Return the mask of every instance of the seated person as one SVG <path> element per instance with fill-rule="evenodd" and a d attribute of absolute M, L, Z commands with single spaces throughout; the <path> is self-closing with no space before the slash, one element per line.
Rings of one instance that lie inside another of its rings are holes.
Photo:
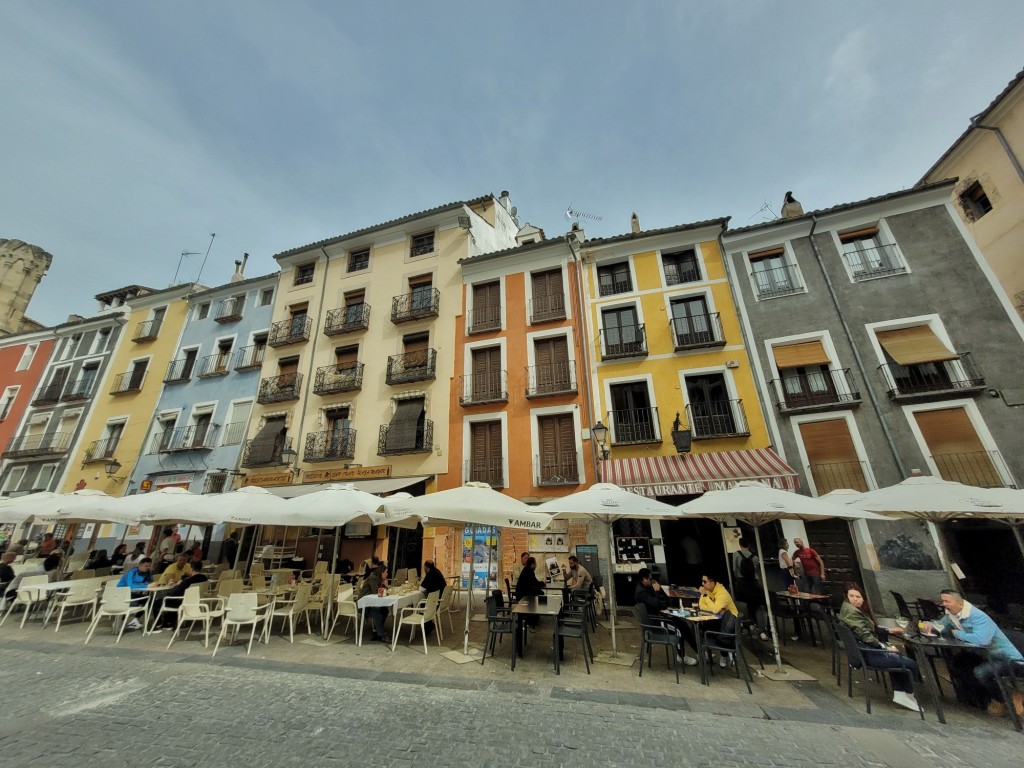
<path fill-rule="evenodd" d="M 112 567 L 112 562 L 108 557 L 106 549 L 101 549 L 92 553 L 92 554 L 84 567 L 85 570 L 93 570 L 103 568 L 108 568 Z"/>
<path fill-rule="evenodd" d="M 576 589 L 589 590 L 593 583 L 593 578 L 586 568 L 581 565 L 575 555 L 570 555 L 568 559 L 569 563 L 569 577 L 566 583 L 567 587 L 571 589 Z"/>
<path fill-rule="evenodd" d="M 447 585 L 447 582 L 440 570 L 437 568 L 432 560 L 424 561 L 423 570 L 424 575 L 418 589 L 427 596 L 434 592 L 443 592 Z M 424 624 L 423 629 L 427 636 L 433 635 L 434 627 L 434 621 L 429 621 Z"/>
<path fill-rule="evenodd" d="M 132 590 L 133 594 L 144 592 L 153 581 L 153 574 L 152 572 L 153 562 L 151 558 L 145 557 L 140 560 L 138 565 L 129 569 L 123 573 L 117 583 L 118 587 L 128 587 Z"/>
<path fill-rule="evenodd" d="M 174 562 L 167 567 L 160 576 L 157 582 L 156 586 L 163 586 L 176 584 L 189 574 L 189 560 L 186 554 L 180 553 L 175 555 Z"/>
<path fill-rule="evenodd" d="M 127 545 L 123 543 L 116 547 L 110 559 L 112 566 L 120 567 L 124 565 L 124 562 L 127 557 Z"/>
<path fill-rule="evenodd" d="M 356 602 L 365 596 L 377 595 L 379 590 L 387 587 L 387 571 L 386 566 L 380 565 L 366 576 L 361 586 Z M 373 640 L 388 643 L 385 624 L 389 609 L 385 606 L 372 606 L 365 609 L 365 613 L 371 620 L 373 628 Z"/>
<path fill-rule="evenodd" d="M 637 571 L 634 599 L 634 605 L 645 605 L 648 615 L 651 620 L 661 617 L 661 612 L 670 606 L 669 599 L 662 589 L 659 583 L 653 580 L 651 570 L 645 567 Z M 686 666 L 692 666 L 697 664 L 696 658 L 687 654 L 682 635 L 673 623 L 674 628 L 679 638 L 677 645 L 679 658 Z M 658 624 L 656 620 L 651 624 Z"/>
<path fill-rule="evenodd" d="M 853 631 L 866 662 L 871 666 L 888 668 L 893 690 L 893 703 L 916 712 L 921 710 L 913 692 L 912 677 L 917 677 L 917 666 L 915 661 L 898 653 L 896 647 L 885 643 L 889 633 L 884 629 L 879 628 L 862 590 L 856 583 L 847 583 L 846 588 L 846 598 L 842 604 L 838 619 Z"/>
<path fill-rule="evenodd" d="M 515 596 L 517 600 L 530 597 L 535 597 L 545 594 L 544 584 L 536 577 L 537 560 L 531 556 L 527 560 L 518 578 L 515 589 Z M 539 624 L 539 615 L 527 615 L 523 617 L 523 622 L 532 629 Z"/>
<path fill-rule="evenodd" d="M 124 569 L 129 569 L 137 566 L 142 560 L 146 558 L 144 542 L 137 542 L 133 551 L 126 556 L 123 563 Z"/>
<path fill-rule="evenodd" d="M 46 564 L 52 557 L 59 566 L 59 558 L 55 555 L 50 555 L 47 559 L 43 560 L 31 561 L 31 564 L 12 577 L 8 583 L 4 597 L 5 600 L 13 600 L 16 596 L 20 583 L 27 577 L 47 574 L 51 572 L 46 569 Z"/>
<path fill-rule="evenodd" d="M 700 610 L 720 615 L 728 613 L 738 618 L 738 610 L 730 594 L 723 584 L 719 583 L 716 577 L 706 574 L 702 579 L 699 604 Z M 727 657 L 732 654 L 722 654 L 719 659 L 719 665 L 724 668 L 728 664 Z"/>
<path fill-rule="evenodd" d="M 45 557 L 52 553 L 55 548 L 59 545 L 53 533 L 44 533 L 36 554 L 39 557 Z"/>
<path fill-rule="evenodd" d="M 15 573 L 11 565 L 18 557 L 17 553 L 10 551 L 6 551 L 0 559 L 0 586 L 5 586 L 10 583 L 15 579 Z"/>
<path fill-rule="evenodd" d="M 513 567 L 511 573 L 511 582 L 518 582 L 519 577 L 526 566 L 527 561 L 532 557 L 528 551 L 521 552 L 521 554 L 518 562 Z"/>
<path fill-rule="evenodd" d="M 203 583 L 209 580 L 208 576 L 203 573 L 203 564 L 201 560 L 193 560 L 188 563 L 188 574 L 174 586 L 162 594 L 157 594 L 154 598 L 152 613 L 160 617 L 160 622 L 154 630 L 158 632 L 164 629 L 175 629 L 177 620 L 177 614 L 172 615 L 166 614 L 160 615 L 160 610 L 168 600 L 173 601 L 168 605 L 173 605 L 180 602 L 186 590 L 191 586 Z"/>

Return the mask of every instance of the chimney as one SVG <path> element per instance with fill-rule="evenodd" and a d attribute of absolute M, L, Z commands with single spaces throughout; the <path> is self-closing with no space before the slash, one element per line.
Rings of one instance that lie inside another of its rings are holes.
<path fill-rule="evenodd" d="M 581 245 L 585 240 L 585 232 L 580 226 L 578 222 L 573 222 L 568 236 L 570 239 L 574 239 Z"/>
<path fill-rule="evenodd" d="M 504 207 L 506 211 L 509 211 L 511 207 L 509 192 L 505 190 L 503 190 L 500 195 L 499 199 L 499 203 Z"/>
<path fill-rule="evenodd" d="M 235 283 L 240 282 L 244 280 L 244 272 L 247 261 L 249 257 L 249 253 L 243 253 L 243 260 L 235 260 L 235 272 L 231 278 L 230 282 Z"/>
<path fill-rule="evenodd" d="M 793 196 L 791 191 L 785 192 L 784 202 L 781 211 L 781 217 L 785 219 L 798 217 L 804 215 L 804 210 L 802 206 Z"/>
<path fill-rule="evenodd" d="M 631 216 L 631 232 L 634 234 L 639 234 L 641 231 L 640 225 L 639 218 L 636 212 L 633 212 Z"/>

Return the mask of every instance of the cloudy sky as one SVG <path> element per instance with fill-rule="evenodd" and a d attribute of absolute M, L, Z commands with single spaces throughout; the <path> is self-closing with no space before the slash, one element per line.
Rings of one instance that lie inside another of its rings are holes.
<path fill-rule="evenodd" d="M 632 210 L 647 229 L 731 214 L 735 227 L 763 220 L 765 202 L 777 211 L 787 188 L 810 210 L 911 186 L 1020 69 L 1024 4 L 1018 0 L 979 0 L 969 6 L 925 0 L 898 2 L 602 2 L 335 2 L 241 0 L 212 2 L 8 2 L 0 5 L 4 60 L 0 69 L 1 237 L 23 239 L 52 252 L 55 260 L 29 312 L 44 323 L 94 309 L 93 294 L 129 283 L 169 286 L 183 250 L 204 252 L 217 232 L 202 282 L 224 283 L 243 250 L 250 253 L 249 276 L 276 270 L 273 253 L 447 202 L 508 190 L 523 219 L 557 236 L 567 230 L 566 206 L 604 217 L 585 224 L 590 237 L 627 232 Z M 180 279 L 195 278 L 202 255 L 185 258 Z"/>

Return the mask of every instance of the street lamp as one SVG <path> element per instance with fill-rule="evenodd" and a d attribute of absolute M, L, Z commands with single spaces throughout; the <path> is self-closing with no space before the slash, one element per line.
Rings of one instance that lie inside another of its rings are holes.
<path fill-rule="evenodd" d="M 115 477 L 122 467 L 121 463 L 115 458 L 113 458 L 105 463 L 105 471 L 108 479 L 118 482 L 123 482 L 124 478 Z"/>
<path fill-rule="evenodd" d="M 597 443 L 600 449 L 602 459 L 607 460 L 610 455 L 610 450 L 607 446 L 607 440 L 609 431 L 607 427 L 599 420 L 591 429 L 592 436 Z"/>

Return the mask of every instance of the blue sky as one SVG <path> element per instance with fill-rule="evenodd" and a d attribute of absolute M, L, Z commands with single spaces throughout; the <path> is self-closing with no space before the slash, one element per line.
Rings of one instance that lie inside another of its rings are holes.
<path fill-rule="evenodd" d="M 567 205 L 604 217 L 584 224 L 590 237 L 623 233 L 634 210 L 646 230 L 730 214 L 736 227 L 762 220 L 765 201 L 777 211 L 787 188 L 810 210 L 911 186 L 1020 69 L 1024 2 L 983 0 L 970 5 L 932 2 L 650 2 L 363 3 L 242 0 L 214 2 L 8 2 L 0 5 L 4 44 L 0 91 L 4 183 L 0 185 L 0 237 L 23 239 L 52 252 L 55 261 L 29 309 L 32 317 L 50 323 L 94 309 L 93 294 L 128 283 L 169 286 L 182 251 L 206 251 L 211 231 L 218 233 L 202 278 L 209 286 L 227 281 L 234 259 L 249 251 L 249 276 L 276 270 L 273 253 L 447 202 L 508 189 L 521 217 L 555 237 L 567 230 Z M 187 258 L 181 277 L 195 278 L 202 256 Z"/>

